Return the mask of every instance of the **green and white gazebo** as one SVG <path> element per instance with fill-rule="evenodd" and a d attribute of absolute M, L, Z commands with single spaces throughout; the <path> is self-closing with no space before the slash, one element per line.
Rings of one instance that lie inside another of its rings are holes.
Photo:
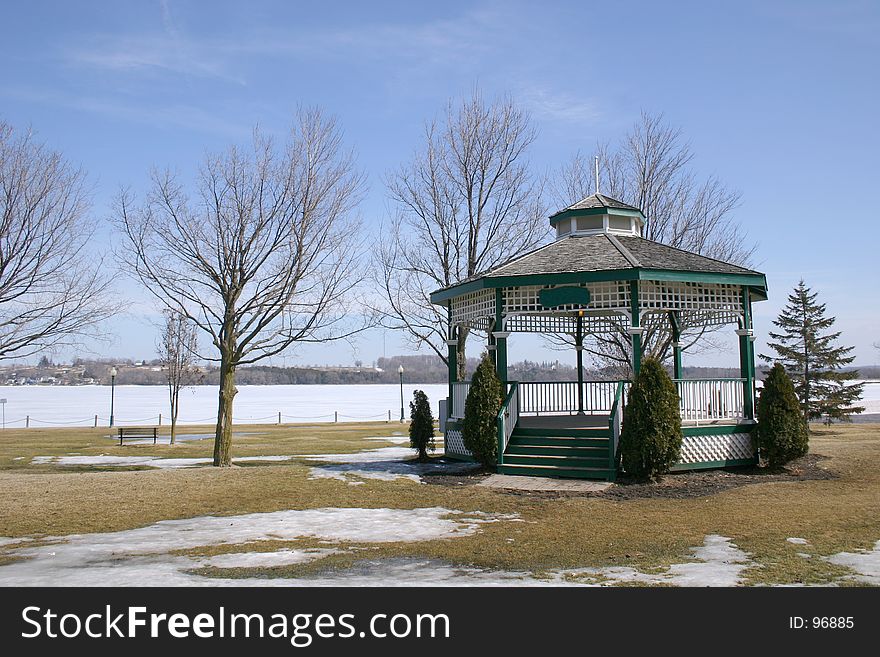
<path fill-rule="evenodd" d="M 659 322 L 668 324 L 673 340 L 674 379 L 679 392 L 684 437 L 681 458 L 675 469 L 713 468 L 756 463 L 757 453 L 750 435 L 754 427 L 755 374 L 751 303 L 767 299 L 767 280 L 762 273 L 641 238 L 645 218 L 640 209 L 597 193 L 549 217 L 556 234 L 555 241 L 486 272 L 432 293 L 431 302 L 448 308 L 449 394 L 441 418 L 446 457 L 470 459 L 461 437 L 461 423 L 469 382 L 457 381 L 457 336 L 463 326 L 488 335 L 488 348 L 507 393 L 498 420 L 498 469 L 499 473 L 614 480 L 617 473 L 616 454 L 628 381 L 584 381 L 582 362 L 583 343 L 592 334 L 616 332 L 631 343 L 632 371 L 639 372 L 644 331 Z M 508 337 L 515 332 L 569 335 L 577 350 L 578 380 L 569 382 L 518 382 L 508 379 Z M 681 331 L 731 324 L 739 338 L 739 377 L 727 379 L 682 379 Z"/>

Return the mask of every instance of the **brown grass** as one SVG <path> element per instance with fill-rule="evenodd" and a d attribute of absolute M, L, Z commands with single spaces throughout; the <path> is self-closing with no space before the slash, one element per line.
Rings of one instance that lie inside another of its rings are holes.
<path fill-rule="evenodd" d="M 688 499 L 639 499 L 622 501 L 592 497 L 531 498 L 473 486 L 418 485 L 410 481 L 370 481 L 357 487 L 333 479 L 309 480 L 309 465 L 297 462 L 243 468 L 122 471 L 62 471 L 56 466 L 29 467 L 29 456 L 70 453 L 147 454 L 182 456 L 210 456 L 210 440 L 170 447 L 112 447 L 94 430 L 38 430 L 9 432 L 0 439 L 0 536 L 43 536 L 133 528 L 164 519 L 323 507 L 412 508 L 438 506 L 460 510 L 519 514 L 525 522 L 491 522 L 471 536 L 425 542 L 350 546 L 360 548 L 326 558 L 317 563 L 271 569 L 223 570 L 223 576 L 304 574 L 318 568 L 345 567 L 358 558 L 419 556 L 491 568 L 534 571 L 590 566 L 626 565 L 646 568 L 684 561 L 707 534 L 722 534 L 753 556 L 756 565 L 747 572 L 749 583 L 827 583 L 848 572 L 819 558 L 840 551 L 870 548 L 880 535 L 880 425 L 864 424 L 815 429 L 810 450 L 828 457 L 821 465 L 835 472 L 837 479 L 753 484 L 713 495 Z M 250 428 L 266 434 L 234 440 L 235 455 L 329 453 L 384 446 L 381 442 L 365 442 L 362 437 L 402 431 L 400 424 L 380 424 Z M 787 544 L 788 536 L 809 539 L 810 546 Z M 816 555 L 809 560 L 797 555 L 799 551 Z M 248 547 L 266 550 L 265 542 Z"/>

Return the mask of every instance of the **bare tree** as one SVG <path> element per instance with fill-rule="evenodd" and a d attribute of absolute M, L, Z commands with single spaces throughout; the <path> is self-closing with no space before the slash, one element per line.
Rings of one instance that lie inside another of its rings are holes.
<path fill-rule="evenodd" d="M 645 238 L 713 258 L 741 265 L 748 265 L 755 248 L 731 213 L 740 203 L 740 193 L 731 190 L 714 177 L 700 179 L 690 167 L 694 156 L 680 129 L 670 126 L 662 116 L 643 112 L 640 119 L 617 145 L 599 144 L 596 151 L 600 164 L 600 190 L 596 190 L 596 184 L 593 172 L 594 158 L 578 153 L 559 173 L 553 192 L 559 206 L 564 207 L 598 191 L 642 209 L 646 217 Z M 628 334 L 622 331 L 592 336 L 585 348 L 599 365 L 629 367 L 631 344 Z M 672 337 L 667 321 L 654 321 L 647 324 L 642 339 L 645 353 L 663 360 L 671 353 Z M 712 347 L 711 328 L 683 319 L 681 330 L 686 349 L 701 345 Z M 567 346 L 571 341 L 566 337 L 563 341 Z"/>
<path fill-rule="evenodd" d="M 220 386 L 214 453 L 215 466 L 229 466 L 236 368 L 278 354 L 296 343 L 319 342 L 347 337 L 363 327 L 351 327 L 351 312 L 342 303 L 359 278 L 353 274 L 358 232 L 353 213 L 364 192 L 364 177 L 355 167 L 352 153 L 343 149 L 340 129 L 318 110 L 302 111 L 283 149 L 278 149 L 256 130 L 250 151 L 231 148 L 224 154 L 207 158 L 199 173 L 194 200 L 185 191 L 181 182 L 170 173 L 154 174 L 150 193 L 139 206 L 127 192 L 119 196 L 117 217 L 127 245 L 119 252 L 137 278 L 168 308 L 179 312 L 208 335 L 217 352 L 207 359 L 219 362 Z"/>
<path fill-rule="evenodd" d="M 410 162 L 386 177 L 387 191 L 395 206 L 396 215 L 382 235 L 377 251 L 377 281 L 384 298 L 380 310 L 386 327 L 402 330 L 416 349 L 426 345 L 447 362 L 446 346 L 448 317 L 443 309 L 430 303 L 430 293 L 492 268 L 539 245 L 549 234 L 541 202 L 542 190 L 530 172 L 526 153 L 536 136 L 529 116 L 507 97 L 487 104 L 477 91 L 467 101 L 448 104 L 442 123 L 426 125 L 423 145 Z M 458 335 L 458 379 L 465 377 L 465 349 L 468 331 L 462 328 Z"/>
<path fill-rule="evenodd" d="M 34 141 L 30 133 L 19 137 L 9 124 L 0 122 L 0 358 L 26 357 L 42 351 L 81 343 L 83 339 L 97 337 L 96 328 L 118 308 L 110 301 L 109 278 L 102 271 L 101 262 L 88 249 L 95 227 L 88 217 L 89 203 L 82 171 L 73 167 L 59 154 Z"/>
<path fill-rule="evenodd" d="M 199 370 L 194 366 L 198 349 L 198 330 L 194 323 L 179 311 L 166 308 L 163 313 L 164 319 L 161 331 L 159 348 L 160 362 L 164 368 L 169 392 L 170 410 L 170 444 L 175 444 L 177 420 L 180 406 L 179 401 L 180 393 L 183 388 L 194 385 L 200 378 Z"/>

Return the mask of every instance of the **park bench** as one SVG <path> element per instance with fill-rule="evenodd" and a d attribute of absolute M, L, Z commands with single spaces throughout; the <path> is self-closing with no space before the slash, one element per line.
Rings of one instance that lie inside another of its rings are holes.
<path fill-rule="evenodd" d="M 119 443 L 122 447 L 124 438 L 153 439 L 153 444 L 157 444 L 158 432 L 158 427 L 118 427 Z"/>

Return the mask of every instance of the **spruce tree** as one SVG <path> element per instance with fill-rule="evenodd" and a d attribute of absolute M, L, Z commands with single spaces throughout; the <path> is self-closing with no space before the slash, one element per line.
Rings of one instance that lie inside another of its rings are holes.
<path fill-rule="evenodd" d="M 465 404 L 465 410 L 462 429 L 462 436 L 465 447 L 471 452 L 476 460 L 486 467 L 493 467 L 497 462 L 497 416 L 500 410 L 502 401 L 502 385 L 496 374 L 494 366 L 488 355 L 484 354 L 473 375 Z"/>
<path fill-rule="evenodd" d="M 414 390 L 414 399 L 410 402 L 411 420 L 409 429 L 410 445 L 418 454 L 418 461 L 428 461 L 427 453 L 428 449 L 433 452 L 436 448 L 434 438 L 434 420 L 428 398 L 422 390 Z"/>
<path fill-rule="evenodd" d="M 776 357 L 761 354 L 760 358 L 769 363 L 780 363 L 791 378 L 799 401 L 803 418 L 808 421 L 824 417 L 827 423 L 836 420 L 850 421 L 850 415 L 862 412 L 865 408 L 854 405 L 861 398 L 863 383 L 849 383 L 858 378 L 858 370 L 843 371 L 843 367 L 855 360 L 850 354 L 855 347 L 836 346 L 841 333 L 829 331 L 837 318 L 826 316 L 826 305 L 817 302 L 818 293 L 813 293 L 802 279 L 788 298 L 787 304 L 773 323 L 781 332 L 769 332 L 768 346 L 777 353 Z"/>

